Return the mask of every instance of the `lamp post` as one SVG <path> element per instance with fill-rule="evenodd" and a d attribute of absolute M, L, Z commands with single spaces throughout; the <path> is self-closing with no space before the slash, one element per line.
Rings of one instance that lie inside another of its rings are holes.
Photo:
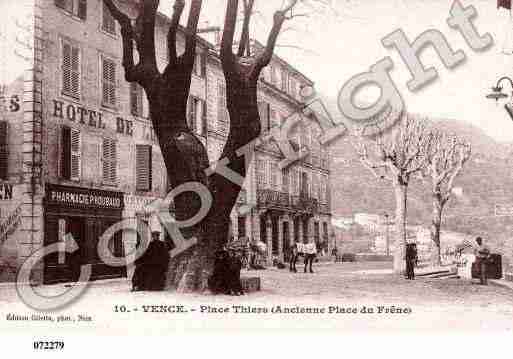
<path fill-rule="evenodd" d="M 503 99 L 508 98 L 508 95 L 502 92 L 503 88 L 500 84 L 504 81 L 510 82 L 509 83 L 513 91 L 513 81 L 510 77 L 504 76 L 497 81 L 496 85 L 491 87 L 492 91 L 491 93 L 486 95 L 486 98 L 496 100 L 497 103 L 499 99 Z M 512 106 L 506 103 L 504 107 L 507 112 L 512 120 L 513 120 L 513 110 Z M 512 96 L 513 98 L 513 93 Z"/>
<path fill-rule="evenodd" d="M 385 219 L 386 231 L 386 255 L 387 257 L 390 255 L 389 244 L 389 223 L 388 219 L 389 217 L 388 213 L 385 213 L 384 215 Z"/>

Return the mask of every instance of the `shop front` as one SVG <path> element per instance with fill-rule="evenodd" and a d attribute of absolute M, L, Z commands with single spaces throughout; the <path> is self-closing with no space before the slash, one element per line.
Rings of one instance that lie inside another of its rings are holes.
<path fill-rule="evenodd" d="M 122 220 L 122 214 L 124 207 L 123 193 L 75 187 L 47 184 L 45 193 L 44 208 L 45 223 L 44 244 L 46 246 L 59 242 L 64 244 L 64 240 L 69 240 L 70 233 L 80 249 L 72 253 L 53 253 L 45 256 L 43 282 L 46 284 L 75 281 L 78 277 L 81 265 L 90 264 L 92 268 L 91 280 L 106 279 L 126 276 L 126 267 L 112 267 L 102 262 L 99 257 L 97 248 L 101 235 L 112 225 Z M 124 256 L 122 233 L 118 232 L 109 242 L 109 249 L 114 256 L 120 257 Z"/>

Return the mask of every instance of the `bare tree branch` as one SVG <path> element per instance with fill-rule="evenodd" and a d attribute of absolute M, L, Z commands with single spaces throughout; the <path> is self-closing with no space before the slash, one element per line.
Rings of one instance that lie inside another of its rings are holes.
<path fill-rule="evenodd" d="M 221 43 L 220 55 L 224 70 L 234 63 L 233 45 L 236 27 L 237 22 L 238 0 L 227 0 L 227 9 L 225 18 L 225 22 L 223 32 Z"/>
<path fill-rule="evenodd" d="M 159 5 L 159 0 L 142 0 L 139 4 L 139 13 L 136 19 L 136 23 L 135 32 L 137 45 L 140 57 L 140 64 L 145 74 L 145 77 L 151 81 L 155 76 L 159 74 L 157 67 L 155 44 L 155 26 L 157 10 Z"/>
<path fill-rule="evenodd" d="M 175 0 L 174 9 L 171 21 L 171 24 L 168 33 L 167 39 L 169 59 L 169 63 L 175 63 L 177 58 L 176 39 L 177 30 L 179 25 L 179 22 L 185 6 L 185 0 Z"/>
<path fill-rule="evenodd" d="M 138 67 L 134 63 L 133 43 L 135 39 L 134 30 L 131 23 L 131 19 L 114 4 L 112 0 L 104 0 L 104 3 L 116 21 L 120 24 L 123 48 L 123 57 L 122 64 L 125 70 L 125 78 L 127 82 L 137 82 L 142 84 L 143 80 L 142 73 Z"/>
<path fill-rule="evenodd" d="M 276 45 L 277 40 L 282 28 L 283 24 L 285 20 L 290 19 L 294 15 L 287 16 L 288 11 L 292 12 L 292 10 L 295 6 L 299 0 L 291 0 L 289 4 L 283 9 L 275 12 L 273 19 L 273 26 L 269 35 L 266 46 L 264 50 L 257 59 L 255 68 L 252 77 L 259 78 L 261 70 L 269 64 L 272 58 Z"/>
<path fill-rule="evenodd" d="M 244 0 L 244 19 L 241 37 L 239 44 L 238 55 L 240 57 L 244 56 L 246 51 L 247 56 L 250 56 L 250 35 L 249 31 L 252 14 L 253 14 L 254 0 Z"/>
<path fill-rule="evenodd" d="M 191 5 L 188 21 L 186 32 L 186 45 L 184 57 L 190 61 L 194 61 L 196 50 L 197 36 L 197 32 L 198 24 L 202 6 L 202 0 L 192 0 Z"/>

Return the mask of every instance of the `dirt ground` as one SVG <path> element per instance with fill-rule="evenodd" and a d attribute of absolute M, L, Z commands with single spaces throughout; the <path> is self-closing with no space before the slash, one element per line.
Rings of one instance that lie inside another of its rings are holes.
<path fill-rule="evenodd" d="M 404 331 L 427 332 L 507 331 L 511 333 L 513 329 L 513 291 L 495 285 L 483 286 L 459 279 L 418 279 L 413 282 L 389 273 L 389 263 L 341 263 L 337 264 L 321 264 L 314 266 L 315 273 L 302 273 L 302 265 L 298 266 L 298 273 L 274 269 L 244 272 L 244 276 L 259 276 L 262 281 L 262 291 L 239 297 L 203 295 L 178 295 L 171 292 L 131 293 L 129 283 L 125 281 L 101 282 L 93 283 L 77 301 L 57 312 L 49 313 L 50 319 L 45 321 L 31 320 L 6 320 L 9 314 L 30 316 L 36 313 L 21 302 L 13 286 L 0 285 L 0 331 L 7 330 L 12 332 L 41 331 L 84 333 L 104 333 L 108 335 L 139 334 L 154 335 L 195 330 L 281 330 L 298 331 L 307 329 L 376 332 Z M 63 285 L 53 285 L 38 289 L 48 294 L 57 294 L 66 289 Z M 183 306 L 184 313 L 170 313 L 176 305 Z"/>

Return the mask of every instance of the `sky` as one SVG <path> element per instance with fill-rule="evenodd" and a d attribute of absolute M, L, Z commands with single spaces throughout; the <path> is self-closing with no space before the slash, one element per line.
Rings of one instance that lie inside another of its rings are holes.
<path fill-rule="evenodd" d="M 504 46 L 513 48 L 513 23 L 507 10 L 497 10 L 495 0 L 461 0 L 463 6 L 474 5 L 478 13 L 474 23 L 481 34 L 490 33 L 494 39 L 494 46 L 485 52 L 477 53 L 468 47 L 460 33 L 450 28 L 446 23 L 453 0 L 322 0 L 331 3 L 331 7 L 314 12 L 303 6 L 297 10 L 309 16 L 295 18 L 286 23 L 278 41 L 277 54 L 285 59 L 315 82 L 317 91 L 328 97 L 336 99 L 345 82 L 355 75 L 369 70 L 371 66 L 388 55 L 394 60 L 394 66 L 391 75 L 407 105 L 409 111 L 439 118 L 466 121 L 482 129 L 493 138 L 500 141 L 513 142 L 513 122 L 503 109 L 503 104 L 484 98 L 500 76 L 513 74 L 513 55 L 502 54 Z M 397 29 L 402 29 L 411 41 L 427 29 L 437 29 L 445 35 L 454 50 L 463 50 L 468 60 L 453 70 L 446 69 L 432 48 L 424 50 L 421 57 L 426 66 L 435 66 L 440 76 L 434 83 L 415 93 L 411 93 L 405 85 L 411 76 L 396 50 L 384 48 L 380 40 Z M 272 24 L 272 13 L 281 6 L 284 0 L 256 0 L 257 12 L 254 17 L 251 36 L 265 43 Z M 227 0 L 204 0 L 200 26 L 222 25 Z M 0 13 L 4 17 L 29 0 L 0 0 Z M 4 69 L 2 77 L 16 72 L 11 70 L 20 63 L 19 58 L 2 57 L 0 64 Z M 2 19 L 2 32 L 12 39 L 17 28 L 7 19 Z M 360 94 L 363 101 L 372 101 L 380 94 L 375 88 Z M 173 5 L 173 0 L 161 0 L 160 11 L 170 15 Z M 12 45 L 4 39 L 1 44 L 8 49 Z M 513 90 L 506 82 L 504 86 L 509 95 Z M 182 23 L 187 21 L 187 13 L 183 12 Z"/>
<path fill-rule="evenodd" d="M 480 34 L 490 33 L 494 39 L 494 46 L 484 52 L 476 53 L 468 46 L 459 32 L 452 29 L 446 23 L 453 0 L 331 0 L 332 9 L 313 13 L 309 12 L 310 16 L 293 19 L 285 25 L 287 30 L 280 35 L 276 53 L 286 59 L 315 82 L 317 90 L 327 96 L 335 99 L 345 82 L 355 75 L 369 70 L 371 66 L 388 55 L 394 60 L 394 66 L 391 75 L 402 95 L 409 111 L 439 118 L 467 121 L 482 129 L 497 141 L 513 142 L 513 122 L 507 115 L 502 104 L 485 98 L 499 77 L 506 75 L 513 76 L 513 55 L 503 55 L 503 48 L 513 47 L 513 23 L 507 10 L 497 10 L 495 0 L 461 0 L 463 6 L 474 5 L 478 14 L 474 22 Z M 433 49 L 426 48 L 420 56 L 426 66 L 434 66 L 440 75 L 435 82 L 416 93 L 411 93 L 405 85 L 411 76 L 396 50 L 385 48 L 381 43 L 381 39 L 397 29 L 402 29 L 411 41 L 425 31 L 431 29 L 439 30 L 445 35 L 454 50 L 463 50 L 467 58 L 466 62 L 452 70 L 446 69 Z M 253 27 L 252 36 L 262 41 L 266 40 L 271 24 L 273 11 L 281 6 L 282 1 L 257 1 L 259 13 Z M 224 0 L 205 0 L 201 25 L 222 25 L 225 6 Z M 375 100 L 380 93 L 374 89 L 369 89 L 369 94 L 361 93 L 364 100 Z M 509 84 L 503 83 L 508 95 L 513 91 Z"/>

